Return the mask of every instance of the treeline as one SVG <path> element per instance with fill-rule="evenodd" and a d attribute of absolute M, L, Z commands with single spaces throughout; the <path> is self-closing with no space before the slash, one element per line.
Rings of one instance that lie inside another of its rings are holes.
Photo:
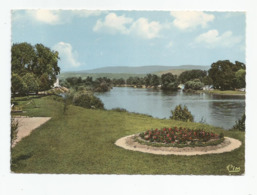
<path fill-rule="evenodd" d="M 13 96 L 18 95 L 27 95 L 30 93 L 38 93 L 38 91 L 44 91 L 50 89 L 53 85 L 56 80 L 56 76 L 60 73 L 60 68 L 58 65 L 59 55 L 58 57 L 58 52 L 50 50 L 50 48 L 46 47 L 42 44 L 37 44 L 33 46 L 31 44 L 24 42 L 25 43 L 13 44 L 11 50 L 11 91 Z"/>
<path fill-rule="evenodd" d="M 233 90 L 237 88 L 245 88 L 245 64 L 236 61 L 234 64 L 229 61 L 219 61 L 212 64 L 211 68 L 207 71 L 201 70 L 190 70 L 182 72 L 179 76 L 169 73 L 163 74 L 160 76 L 153 74 L 148 74 L 144 77 L 137 77 L 139 76 L 130 77 L 126 80 L 122 78 L 118 79 L 110 79 L 106 77 L 101 77 L 94 80 L 90 77 L 83 79 L 80 77 L 70 77 L 60 83 L 60 84 L 69 88 L 72 87 L 77 90 L 81 87 L 84 87 L 89 90 L 99 92 L 104 92 L 110 90 L 114 86 L 127 86 L 151 88 L 160 88 L 164 90 L 177 90 L 180 84 L 184 84 L 184 90 L 200 90 L 206 85 L 213 85 L 213 88 L 223 90 Z"/>

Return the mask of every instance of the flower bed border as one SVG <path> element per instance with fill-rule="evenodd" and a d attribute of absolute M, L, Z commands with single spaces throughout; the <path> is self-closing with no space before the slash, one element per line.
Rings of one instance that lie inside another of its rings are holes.
<path fill-rule="evenodd" d="M 144 145 L 134 141 L 133 137 L 136 135 L 134 134 L 135 135 L 131 135 L 123 137 L 119 139 L 115 142 L 115 145 L 124 149 L 134 151 L 159 155 L 171 155 L 192 156 L 198 155 L 213 154 L 218 154 L 228 152 L 230 152 L 240 147 L 242 143 L 238 140 L 233 138 L 228 137 L 224 137 L 224 141 L 222 143 L 215 146 L 197 147 L 185 147 L 181 148 L 175 147 L 156 147 Z"/>
<path fill-rule="evenodd" d="M 141 144 L 149 146 L 158 147 L 174 147 L 178 148 L 189 147 L 195 148 L 193 147 L 202 147 L 211 146 L 215 146 L 222 143 L 224 140 L 224 138 L 213 140 L 207 142 L 203 142 L 192 144 L 185 144 L 179 143 L 181 144 L 173 143 L 175 144 L 170 143 L 166 143 L 152 142 L 144 140 L 143 140 L 138 134 L 133 137 L 134 141 L 135 141 Z"/>

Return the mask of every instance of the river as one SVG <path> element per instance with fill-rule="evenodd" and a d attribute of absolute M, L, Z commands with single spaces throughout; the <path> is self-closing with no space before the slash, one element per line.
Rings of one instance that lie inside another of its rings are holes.
<path fill-rule="evenodd" d="M 225 96 L 206 94 L 205 93 L 199 94 L 189 93 L 185 93 L 181 91 L 175 92 L 167 92 L 160 90 L 138 88 L 122 87 L 114 87 L 111 91 L 103 93 L 96 93 L 96 96 L 100 98 L 104 104 L 106 109 L 123 108 L 131 112 L 135 112 L 150 115 L 157 118 L 168 118 L 171 116 L 171 112 L 178 104 L 186 105 L 194 117 L 195 122 L 201 122 L 226 129 L 232 128 L 236 121 L 242 116 L 245 111 L 245 98 L 242 96 Z"/>

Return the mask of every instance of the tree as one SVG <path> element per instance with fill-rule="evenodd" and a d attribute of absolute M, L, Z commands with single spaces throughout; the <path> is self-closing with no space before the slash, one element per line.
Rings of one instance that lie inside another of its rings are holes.
<path fill-rule="evenodd" d="M 171 73 L 168 73 L 164 74 L 161 76 L 162 88 L 164 90 L 177 90 L 178 88 L 178 84 L 177 77 Z"/>
<path fill-rule="evenodd" d="M 41 91 L 42 89 L 46 90 L 50 89 L 56 80 L 56 76 L 60 73 L 60 68 L 58 65 L 59 55 L 57 51 L 52 51 L 47 47 L 42 44 L 37 44 L 34 46 L 28 43 L 24 42 L 25 43 L 13 44 L 12 47 L 12 57 L 11 61 L 12 65 L 12 73 L 18 74 L 22 77 L 29 73 L 33 75 L 28 75 L 24 78 L 30 77 L 39 78 L 39 84 Z M 37 80 L 34 83 L 30 81 L 30 87 L 34 86 L 35 89 Z M 29 79 L 26 79 L 27 84 L 28 83 Z"/>
<path fill-rule="evenodd" d="M 41 75 L 39 79 L 39 90 L 43 91 L 48 90 L 51 86 L 49 82 L 47 73 L 45 73 Z"/>
<path fill-rule="evenodd" d="M 178 80 L 182 83 L 186 83 L 188 81 L 195 79 L 199 79 L 200 81 L 204 80 L 202 79 L 207 76 L 207 71 L 199 70 L 188 70 L 190 71 L 185 71 L 180 74 L 178 78 Z"/>
<path fill-rule="evenodd" d="M 236 62 L 236 64 L 234 64 L 227 60 L 223 60 L 225 61 L 217 61 L 217 62 L 212 64 L 210 69 L 208 73 L 209 73 L 209 76 L 213 81 L 214 88 L 224 90 L 230 90 L 235 88 L 236 86 L 236 81 L 235 72 L 239 70 L 241 66 L 242 67 L 243 67 L 243 63 Z"/>
<path fill-rule="evenodd" d="M 12 45 L 11 54 L 11 59 L 12 69 L 11 67 L 12 73 L 20 74 L 18 75 L 22 76 L 28 72 L 30 72 L 32 71 L 32 67 L 36 56 L 35 53 L 33 46 L 25 42 L 23 43 L 18 44 L 14 44 Z"/>
<path fill-rule="evenodd" d="M 48 84 L 48 86 L 52 86 L 56 80 L 56 76 L 60 73 L 60 68 L 58 65 L 58 60 L 60 59 L 58 55 L 59 55 L 57 51 L 52 51 L 47 47 L 46 47 L 42 44 L 37 44 L 36 43 L 35 48 L 36 57 L 32 67 L 32 70 L 35 75 L 39 77 L 45 74 L 49 77 L 47 78 Z"/>
<path fill-rule="evenodd" d="M 236 80 L 236 88 L 245 88 L 246 84 L 245 78 L 246 72 L 244 69 L 242 69 L 238 70 L 235 74 Z"/>
<path fill-rule="evenodd" d="M 27 87 L 26 88 L 26 94 L 29 94 L 27 93 L 33 92 L 37 93 L 39 89 L 39 82 L 37 78 L 35 78 L 34 74 L 30 73 L 26 73 L 22 78 L 25 83 Z"/>
<path fill-rule="evenodd" d="M 17 92 L 19 95 L 23 95 L 25 94 L 27 89 L 27 85 L 26 84 L 18 74 L 12 73 L 11 82 L 11 91 L 14 97 Z"/>
<path fill-rule="evenodd" d="M 204 87 L 204 83 L 202 83 L 199 79 L 193 79 L 195 80 L 187 81 L 185 84 L 185 88 L 184 89 L 200 90 Z"/>

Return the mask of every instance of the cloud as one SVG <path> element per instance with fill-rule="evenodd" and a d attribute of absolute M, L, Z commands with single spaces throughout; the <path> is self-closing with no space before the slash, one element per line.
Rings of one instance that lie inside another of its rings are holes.
<path fill-rule="evenodd" d="M 53 49 L 59 52 L 59 54 L 61 61 L 62 66 L 66 68 L 73 67 L 79 67 L 81 64 L 77 60 L 78 55 L 76 51 L 74 51 L 70 43 L 60 42 L 53 46 Z"/>
<path fill-rule="evenodd" d="M 129 30 L 127 26 L 126 25 L 130 24 L 133 20 L 134 19 L 123 16 L 118 16 L 114 13 L 109 13 L 105 18 L 104 20 L 99 19 L 96 23 L 94 27 L 93 26 L 93 31 L 98 32 L 102 31 L 113 34 L 119 33 L 124 34 L 128 34 L 129 32 Z"/>
<path fill-rule="evenodd" d="M 59 11 L 55 10 L 45 10 L 39 9 L 41 10 L 30 10 L 26 11 L 26 12 L 31 18 L 32 19 L 48 24 L 54 25 L 57 24 L 64 23 L 65 20 L 61 19 L 60 14 L 59 16 Z"/>
<path fill-rule="evenodd" d="M 139 19 L 135 21 L 131 18 L 123 16 L 125 15 L 119 16 L 118 16 L 114 13 L 109 13 L 105 18 L 104 20 L 98 19 L 93 29 L 93 31 L 98 32 L 103 32 L 113 34 L 117 34 L 117 33 L 129 35 L 135 35 L 145 39 L 152 39 L 158 37 L 159 37 L 159 33 L 162 28 L 162 25 L 158 22 L 154 21 L 150 22 L 145 18 L 139 18 Z"/>
<path fill-rule="evenodd" d="M 162 27 L 160 23 L 155 21 L 149 22 L 148 21 L 146 18 L 140 18 L 132 24 L 130 28 L 130 33 L 132 33 L 142 38 L 148 39 L 152 39 L 154 38 L 159 37 L 159 33 L 162 28 Z"/>
<path fill-rule="evenodd" d="M 96 16 L 100 16 L 100 15 L 108 13 L 108 11 L 100 10 L 73 10 L 72 13 L 80 17 L 87 17 Z"/>
<path fill-rule="evenodd" d="M 203 44 L 207 47 L 211 48 L 214 47 L 231 47 L 238 43 L 240 43 L 242 39 L 240 36 L 234 36 L 232 32 L 231 31 L 227 31 L 220 35 L 218 31 L 218 30 L 213 29 L 215 30 L 209 30 L 208 32 L 201 34 L 197 37 L 195 39 L 195 43 L 200 44 L 202 43 Z"/>
<path fill-rule="evenodd" d="M 174 17 L 173 25 L 178 28 L 182 30 L 191 29 L 196 27 L 199 26 L 203 27 L 203 28 L 207 26 L 207 24 L 215 19 L 215 16 L 211 14 L 207 14 L 203 12 L 197 11 L 177 11 L 173 12 L 174 11 L 170 12 L 170 15 Z"/>

